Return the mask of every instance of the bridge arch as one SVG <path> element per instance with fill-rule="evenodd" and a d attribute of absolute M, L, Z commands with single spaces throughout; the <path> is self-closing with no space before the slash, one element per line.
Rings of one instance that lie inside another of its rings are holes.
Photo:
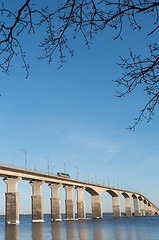
<path fill-rule="evenodd" d="M 148 203 L 146 199 L 144 199 L 144 204 L 147 204 Z"/>
<path fill-rule="evenodd" d="M 116 218 L 120 218 L 121 216 L 121 211 L 119 199 L 119 195 L 120 195 L 118 191 L 113 190 L 109 189 L 107 189 L 106 192 L 112 196 L 112 203 L 113 207 L 112 205 L 113 209 L 113 216 Z"/>
<path fill-rule="evenodd" d="M 90 187 L 86 186 L 85 190 L 90 194 L 92 195 L 90 196 L 101 195 L 104 191 L 105 193 L 105 189 L 103 188 L 91 186 L 93 187 Z"/>
<path fill-rule="evenodd" d="M 140 214 L 141 216 L 145 216 L 145 208 L 144 199 L 141 195 L 139 196 L 138 196 L 140 208 Z"/>
<path fill-rule="evenodd" d="M 133 199 L 138 199 L 137 195 L 133 193 L 132 195 L 131 195 Z"/>
<path fill-rule="evenodd" d="M 130 195 L 128 193 L 124 192 L 123 192 L 120 194 L 124 196 L 124 198 L 130 198 Z"/>
<path fill-rule="evenodd" d="M 98 192 L 93 189 L 94 188 L 86 187 L 86 189 L 85 189 L 91 196 L 98 195 Z"/>
<path fill-rule="evenodd" d="M 139 196 L 138 198 L 140 201 L 144 201 L 143 197 Z"/>
<path fill-rule="evenodd" d="M 105 191 L 105 188 L 102 188 L 94 186 L 90 187 L 91 186 L 86 186 L 85 190 L 91 195 L 91 200 L 92 214 L 92 218 L 95 219 L 101 219 L 103 217 L 102 210 L 101 194 Z"/>
<path fill-rule="evenodd" d="M 131 198 L 131 194 L 124 191 L 125 192 L 120 192 L 120 201 L 122 205 L 121 206 L 121 210 L 123 206 L 124 208 L 125 206 L 125 210 L 123 207 L 123 212 L 125 212 L 126 217 L 132 217 L 132 209 Z M 124 204 L 123 202 L 124 199 Z"/>
<path fill-rule="evenodd" d="M 131 195 L 133 199 L 134 212 L 134 216 L 139 217 L 140 215 L 139 203 L 139 199 L 137 194 L 134 193 Z"/>
<path fill-rule="evenodd" d="M 111 190 L 106 190 L 106 192 L 107 192 L 113 197 L 118 197 L 119 196 L 115 191 Z"/>

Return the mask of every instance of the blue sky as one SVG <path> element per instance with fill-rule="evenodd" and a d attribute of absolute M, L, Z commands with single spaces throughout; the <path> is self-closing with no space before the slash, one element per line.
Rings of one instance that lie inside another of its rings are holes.
<path fill-rule="evenodd" d="M 145 46 L 149 41 L 146 34 L 150 28 L 148 19 L 142 32 L 132 31 L 126 25 L 123 34 L 123 40 L 113 40 L 113 32 L 109 29 L 95 36 L 93 43 L 89 51 L 80 38 L 75 41 L 71 40 L 71 44 L 77 54 L 72 58 L 68 58 L 68 62 L 58 71 L 57 55 L 50 66 L 44 61 L 35 60 L 39 53 L 38 47 L 33 48 L 38 36 L 26 36 L 23 43 L 27 51 L 27 60 L 30 64 L 30 73 L 28 79 L 25 78 L 25 71 L 21 67 L 19 59 L 15 60 L 15 68 L 11 69 L 9 76 L 0 73 L 1 78 L 0 91 L 1 95 L 0 100 L 0 162 L 7 165 L 12 165 L 14 156 L 14 166 L 24 167 L 24 152 L 20 149 L 27 149 L 27 164 L 29 169 L 34 169 L 36 164 L 37 170 L 47 172 L 47 156 L 50 160 L 50 172 L 64 171 L 64 164 L 71 177 L 76 178 L 78 166 L 80 180 L 92 179 L 98 182 L 112 185 L 126 188 L 143 193 L 155 203 L 158 204 L 159 194 L 157 190 L 159 149 L 158 128 L 159 115 L 156 110 L 155 119 L 148 124 L 144 122 L 138 125 L 135 132 L 128 132 L 126 129 L 132 122 L 142 108 L 146 99 L 141 89 L 123 99 L 119 99 L 115 97 L 117 89 L 116 85 L 111 81 L 121 75 L 121 70 L 115 62 L 119 62 L 119 55 L 128 56 L 128 47 L 140 54 L 147 55 Z M 20 198 L 20 213 L 30 212 L 30 204 L 31 188 L 27 182 L 21 182 L 19 186 Z M 44 211 L 49 212 L 50 189 L 45 184 L 43 188 L 44 200 Z M 1 178 L 0 187 L 0 194 L 4 197 L 6 187 Z M 109 204 L 104 206 L 104 210 L 110 210 L 111 200 L 108 195 Z M 87 211 L 89 211 L 90 196 L 86 193 L 87 205 Z M 64 201 L 64 190 L 60 189 L 63 203 Z M 0 213 L 4 213 L 4 203 L 0 208 Z M 153 41 L 158 36 L 153 35 Z M 101 197 L 104 204 L 105 198 Z"/>

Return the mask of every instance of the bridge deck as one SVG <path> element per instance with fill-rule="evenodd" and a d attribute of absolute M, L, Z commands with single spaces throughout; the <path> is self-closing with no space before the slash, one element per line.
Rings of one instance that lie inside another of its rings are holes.
<path fill-rule="evenodd" d="M 4 165 L 0 165 L 0 177 L 9 178 L 13 178 L 20 177 L 23 179 L 21 180 L 34 181 L 45 181 L 45 183 L 56 184 L 69 185 L 73 185 L 77 187 L 93 188 L 92 187 L 103 189 L 105 191 L 117 191 L 121 193 L 128 193 L 132 195 L 134 194 L 142 197 L 149 202 L 155 207 L 159 210 L 155 205 L 151 202 L 146 197 L 139 193 L 127 190 L 115 188 L 110 187 L 97 184 L 83 181 L 78 180 L 74 179 L 71 179 L 50 174 L 43 173 L 35 171 L 22 169 L 23 168 L 18 168 Z"/>

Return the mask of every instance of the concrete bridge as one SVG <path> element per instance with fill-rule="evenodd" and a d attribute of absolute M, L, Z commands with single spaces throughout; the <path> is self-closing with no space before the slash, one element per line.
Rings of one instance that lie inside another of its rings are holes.
<path fill-rule="evenodd" d="M 3 181 L 7 184 L 6 201 L 6 224 L 19 224 L 19 200 L 18 183 L 22 180 L 29 181 L 29 183 L 32 187 L 32 222 L 43 222 L 43 207 L 42 184 L 47 183 L 51 190 L 51 221 L 61 221 L 61 201 L 59 192 L 60 186 L 64 188 L 66 192 L 66 198 L 65 202 L 66 208 L 66 219 L 71 220 L 75 220 L 75 215 L 73 195 L 73 189 L 77 189 L 77 207 L 78 219 L 86 219 L 85 206 L 84 195 L 84 191 L 86 191 L 91 195 L 92 215 L 93 219 L 102 219 L 102 211 L 101 194 L 104 192 L 108 192 L 112 196 L 113 214 L 114 218 L 120 218 L 121 214 L 119 198 L 120 195 L 123 195 L 125 199 L 125 213 L 126 217 L 132 217 L 132 213 L 131 198 L 133 198 L 134 210 L 134 217 L 144 216 L 159 215 L 159 209 L 150 201 L 146 197 L 139 193 L 135 192 L 128 191 L 121 189 L 113 188 L 92 183 L 70 179 L 63 177 L 27 170 L 22 169 L 8 166 L 0 165 L 0 177 L 4 177 Z"/>

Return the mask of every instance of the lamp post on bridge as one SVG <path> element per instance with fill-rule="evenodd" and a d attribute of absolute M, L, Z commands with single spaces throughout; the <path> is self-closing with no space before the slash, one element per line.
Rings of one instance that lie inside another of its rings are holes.
<path fill-rule="evenodd" d="M 45 157 L 43 158 L 47 159 L 48 165 L 48 176 L 50 171 L 49 161 L 49 157 Z"/>
<path fill-rule="evenodd" d="M 64 162 L 64 172 L 66 176 L 66 164 Z"/>
<path fill-rule="evenodd" d="M 49 157 L 48 159 L 48 176 L 49 174 Z"/>
<path fill-rule="evenodd" d="M 95 182 L 97 185 L 97 177 L 95 173 Z"/>
<path fill-rule="evenodd" d="M 89 181 L 89 172 L 88 174 L 88 183 Z"/>
<path fill-rule="evenodd" d="M 76 170 L 77 168 L 77 180 L 79 180 L 79 174 L 78 167 L 74 167 Z"/>
<path fill-rule="evenodd" d="M 109 177 L 108 179 L 108 188 L 110 186 Z"/>
<path fill-rule="evenodd" d="M 27 168 L 27 160 L 26 153 L 26 149 L 22 149 L 20 150 L 25 152 L 25 171 Z"/>
<path fill-rule="evenodd" d="M 41 162 L 39 161 L 35 161 L 35 172 L 36 170 L 36 163 Z"/>
<path fill-rule="evenodd" d="M 102 175 L 102 183 L 104 187 L 105 184 L 104 177 Z"/>

